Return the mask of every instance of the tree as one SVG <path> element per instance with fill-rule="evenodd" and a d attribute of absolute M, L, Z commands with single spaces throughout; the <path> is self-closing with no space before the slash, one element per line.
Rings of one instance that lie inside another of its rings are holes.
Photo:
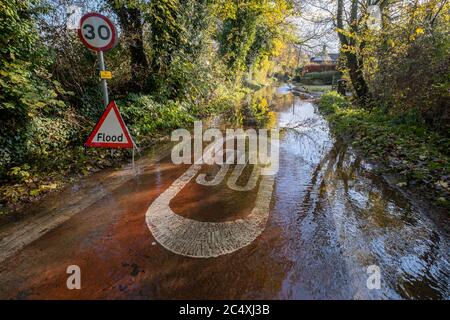
<path fill-rule="evenodd" d="M 368 83 L 374 98 L 384 105 L 398 112 L 413 113 L 435 129 L 447 134 L 450 123 L 449 92 L 449 62 L 448 55 L 450 43 L 448 37 L 450 30 L 450 3 L 446 0 L 435 0 L 419 1 L 415 0 L 410 2 L 384 1 L 380 3 L 383 15 L 383 22 L 381 30 L 365 34 L 366 46 L 363 52 L 366 61 L 365 72 Z"/>
<path fill-rule="evenodd" d="M 368 86 L 363 74 L 364 59 L 361 53 L 367 43 L 364 38 L 360 37 L 363 27 L 360 23 L 362 21 L 358 15 L 360 2 L 357 0 L 351 0 L 350 19 L 347 24 L 345 24 L 344 15 L 344 0 L 337 0 L 337 14 L 336 19 L 338 35 L 341 45 L 341 53 L 345 59 L 344 63 L 348 70 L 349 76 L 357 98 L 362 105 L 367 105 L 371 98 Z"/>
<path fill-rule="evenodd" d="M 164 80 L 167 75 L 175 52 L 179 50 L 185 42 L 183 26 L 179 22 L 180 6 L 179 0 L 159 0 L 157 1 L 151 1 L 145 16 L 145 20 L 150 24 L 149 45 L 151 48 L 151 54 L 150 63 L 151 73 L 149 77 L 149 87 L 152 92 L 161 92 L 162 87 L 164 87 Z"/>
<path fill-rule="evenodd" d="M 221 29 L 218 35 L 218 39 L 220 44 L 220 54 L 230 69 L 232 78 L 234 76 L 238 84 L 243 74 L 248 71 L 252 72 L 253 67 L 261 67 L 260 63 L 280 54 L 283 44 L 289 41 L 288 33 L 290 24 L 286 19 L 293 14 L 293 2 L 284 0 L 271 1 L 261 0 L 250 0 L 238 1 L 225 0 L 217 2 L 216 10 L 218 17 L 223 21 Z"/>
<path fill-rule="evenodd" d="M 34 122 L 42 113 L 52 113 L 58 108 L 64 108 L 64 102 L 58 99 L 57 91 L 59 84 L 53 81 L 46 68 L 50 64 L 45 47 L 39 41 L 39 35 L 36 25 L 35 16 L 39 9 L 40 1 L 7 0 L 0 3 L 0 114 L 0 176 L 3 176 L 10 165 L 31 157 L 28 153 L 31 149 L 38 149 L 40 141 L 34 143 L 32 131 L 37 127 Z"/>
<path fill-rule="evenodd" d="M 145 5 L 139 0 L 108 0 L 111 7 L 117 16 L 123 33 L 121 39 L 129 49 L 130 55 L 130 65 L 132 78 L 129 88 L 137 92 L 144 90 L 146 86 L 146 80 L 149 73 L 148 69 L 149 65 L 144 48 L 143 21 L 143 16 L 142 7 Z"/>
<path fill-rule="evenodd" d="M 40 110 L 49 105 L 62 103 L 56 99 L 56 94 L 53 88 L 55 84 L 50 81 L 50 77 L 45 67 L 49 65 L 45 49 L 39 42 L 38 32 L 34 18 L 39 1 L 28 1 L 8 0 L 2 2 L 0 13 L 0 41 L 1 45 L 0 54 L 0 109 L 2 113 L 2 125 L 0 130 L 8 130 L 23 125 Z"/>

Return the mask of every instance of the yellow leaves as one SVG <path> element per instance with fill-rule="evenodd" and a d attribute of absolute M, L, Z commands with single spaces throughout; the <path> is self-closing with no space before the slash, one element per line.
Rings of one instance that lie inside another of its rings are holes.
<path fill-rule="evenodd" d="M 421 35 L 425 33 L 425 29 L 421 27 L 417 27 L 415 30 L 414 34 L 410 35 L 410 38 L 409 36 L 410 41 L 415 41 L 416 37 Z"/>
<path fill-rule="evenodd" d="M 35 197 L 47 191 L 56 189 L 59 186 L 55 183 L 50 183 L 52 184 L 44 185 L 40 185 L 38 188 L 30 190 L 29 194 L 31 197 Z"/>
<path fill-rule="evenodd" d="M 262 98 L 260 101 L 260 106 L 261 110 L 265 111 L 269 109 L 268 108 L 269 105 L 266 98 Z"/>
<path fill-rule="evenodd" d="M 269 111 L 267 115 L 268 121 L 267 119 L 266 126 L 268 129 L 272 129 L 276 127 L 277 120 L 277 116 L 275 112 L 271 111 Z"/>
<path fill-rule="evenodd" d="M 342 45 L 341 48 L 342 52 L 348 52 L 356 54 L 356 47 L 354 46 L 346 45 Z"/>
<path fill-rule="evenodd" d="M 278 0 L 276 1 L 268 1 L 267 3 L 259 5 L 259 9 L 262 11 L 262 15 L 265 22 L 268 26 L 275 27 L 278 25 L 283 23 L 286 17 L 286 16 L 290 15 L 290 10 L 289 6 L 288 1 L 284 0 Z"/>
<path fill-rule="evenodd" d="M 358 35 L 354 32 L 350 30 L 340 29 L 342 28 L 336 28 L 335 31 L 347 37 L 348 38 L 354 38 L 354 40 L 357 36 Z"/>
<path fill-rule="evenodd" d="M 449 23 L 450 21 L 450 4 L 448 7 L 448 10 L 444 11 L 443 15 L 443 19 L 445 23 Z"/>
<path fill-rule="evenodd" d="M 213 5 L 213 10 L 212 10 L 214 15 L 224 20 L 228 19 L 232 20 L 236 20 L 238 5 L 234 1 L 224 0 L 219 0 L 221 1 L 216 1 Z"/>
<path fill-rule="evenodd" d="M 387 42 L 388 45 L 393 48 L 394 46 L 395 48 L 395 44 L 394 40 L 390 39 L 388 39 Z"/>
<path fill-rule="evenodd" d="M 283 51 L 284 47 L 285 49 L 285 44 L 281 39 L 277 39 L 277 38 L 272 40 L 272 46 L 273 46 L 271 51 L 271 55 L 275 57 L 279 56 Z"/>

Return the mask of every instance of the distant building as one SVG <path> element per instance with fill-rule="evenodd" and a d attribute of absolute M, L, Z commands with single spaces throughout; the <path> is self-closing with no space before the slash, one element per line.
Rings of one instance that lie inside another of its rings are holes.
<path fill-rule="evenodd" d="M 339 53 L 332 53 L 328 54 L 326 48 L 325 44 L 323 47 L 322 53 L 309 59 L 311 63 L 322 64 L 337 64 L 339 57 Z"/>
<path fill-rule="evenodd" d="M 310 63 L 306 65 L 302 68 L 301 77 L 308 73 L 314 72 L 337 71 L 337 65 L 339 57 L 339 53 L 332 53 L 328 54 L 324 44 L 322 52 L 318 55 L 310 58 L 309 61 Z"/>
<path fill-rule="evenodd" d="M 337 64 L 339 57 L 339 53 L 330 53 L 329 56 L 331 59 L 331 63 L 336 64 Z"/>

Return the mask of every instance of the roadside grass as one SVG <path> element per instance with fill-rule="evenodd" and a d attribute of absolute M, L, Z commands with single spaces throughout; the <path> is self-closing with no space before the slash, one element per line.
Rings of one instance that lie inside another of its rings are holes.
<path fill-rule="evenodd" d="M 450 159 L 449 155 L 450 145 L 450 140 L 430 130 L 415 117 L 413 113 L 397 115 L 380 110 L 370 111 L 352 106 L 347 99 L 333 91 L 323 95 L 319 102 L 319 108 L 331 125 L 333 132 L 362 152 L 368 158 L 384 165 L 386 171 L 397 174 L 399 179 L 397 186 L 401 187 L 412 186 L 424 191 L 424 195 L 435 204 L 446 207 L 450 207 Z"/>

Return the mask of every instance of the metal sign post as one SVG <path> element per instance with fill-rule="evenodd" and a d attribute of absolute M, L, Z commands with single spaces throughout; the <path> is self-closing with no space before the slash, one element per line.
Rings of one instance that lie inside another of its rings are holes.
<path fill-rule="evenodd" d="M 103 98 L 103 104 L 105 108 L 108 106 L 109 102 L 107 80 L 103 78 L 101 80 L 101 86 Z M 105 63 L 104 60 L 104 56 L 103 51 L 98 51 L 99 64 L 99 68 L 100 74 L 102 71 L 106 71 Z M 112 148 L 110 152 L 111 154 L 111 158 L 113 158 L 113 150 Z"/>
<path fill-rule="evenodd" d="M 107 81 L 105 77 L 101 77 L 101 86 L 103 98 L 103 102 L 106 109 L 109 103 L 109 99 Z M 104 55 L 103 51 L 98 51 L 99 65 L 99 70 L 101 74 L 103 72 L 101 71 L 106 71 L 105 63 L 104 59 Z M 133 144 L 132 153 L 132 166 L 134 170 L 135 147 L 138 150 L 134 140 L 132 140 Z M 111 158 L 113 157 L 113 153 L 114 149 L 111 149 Z M 128 132 L 128 127 L 127 130 Z"/>
<path fill-rule="evenodd" d="M 109 103 L 108 88 L 106 79 L 102 78 L 101 80 L 101 84 L 103 97 L 103 103 L 105 107 L 107 107 Z M 105 71 L 106 71 L 103 51 L 99 51 L 98 53 L 99 63 L 99 68 L 100 72 Z"/>
<path fill-rule="evenodd" d="M 104 52 L 113 48 L 117 43 L 117 31 L 112 21 L 100 13 L 88 13 L 83 16 L 80 21 L 78 32 L 80 39 L 86 47 L 97 52 L 99 61 L 99 70 L 101 81 L 101 87 L 105 112 L 85 145 L 93 147 L 128 148 L 132 148 L 132 164 L 134 169 L 134 149 L 139 150 L 130 135 L 127 128 L 124 124 L 116 105 L 113 101 L 110 109 L 107 80 L 112 78 L 111 72 L 106 70 L 104 56 Z M 113 106 L 116 117 L 121 118 L 112 126 L 122 126 L 122 131 L 127 137 L 128 143 L 122 144 L 123 134 L 119 137 L 116 130 L 108 131 L 109 126 L 107 124 L 104 132 L 100 132 L 98 137 L 94 137 L 94 133 L 98 132 L 100 127 L 104 122 L 107 115 Z M 106 144 L 95 140 L 101 138 L 105 137 L 112 140 Z M 113 155 L 113 149 L 111 149 L 111 158 Z"/>

